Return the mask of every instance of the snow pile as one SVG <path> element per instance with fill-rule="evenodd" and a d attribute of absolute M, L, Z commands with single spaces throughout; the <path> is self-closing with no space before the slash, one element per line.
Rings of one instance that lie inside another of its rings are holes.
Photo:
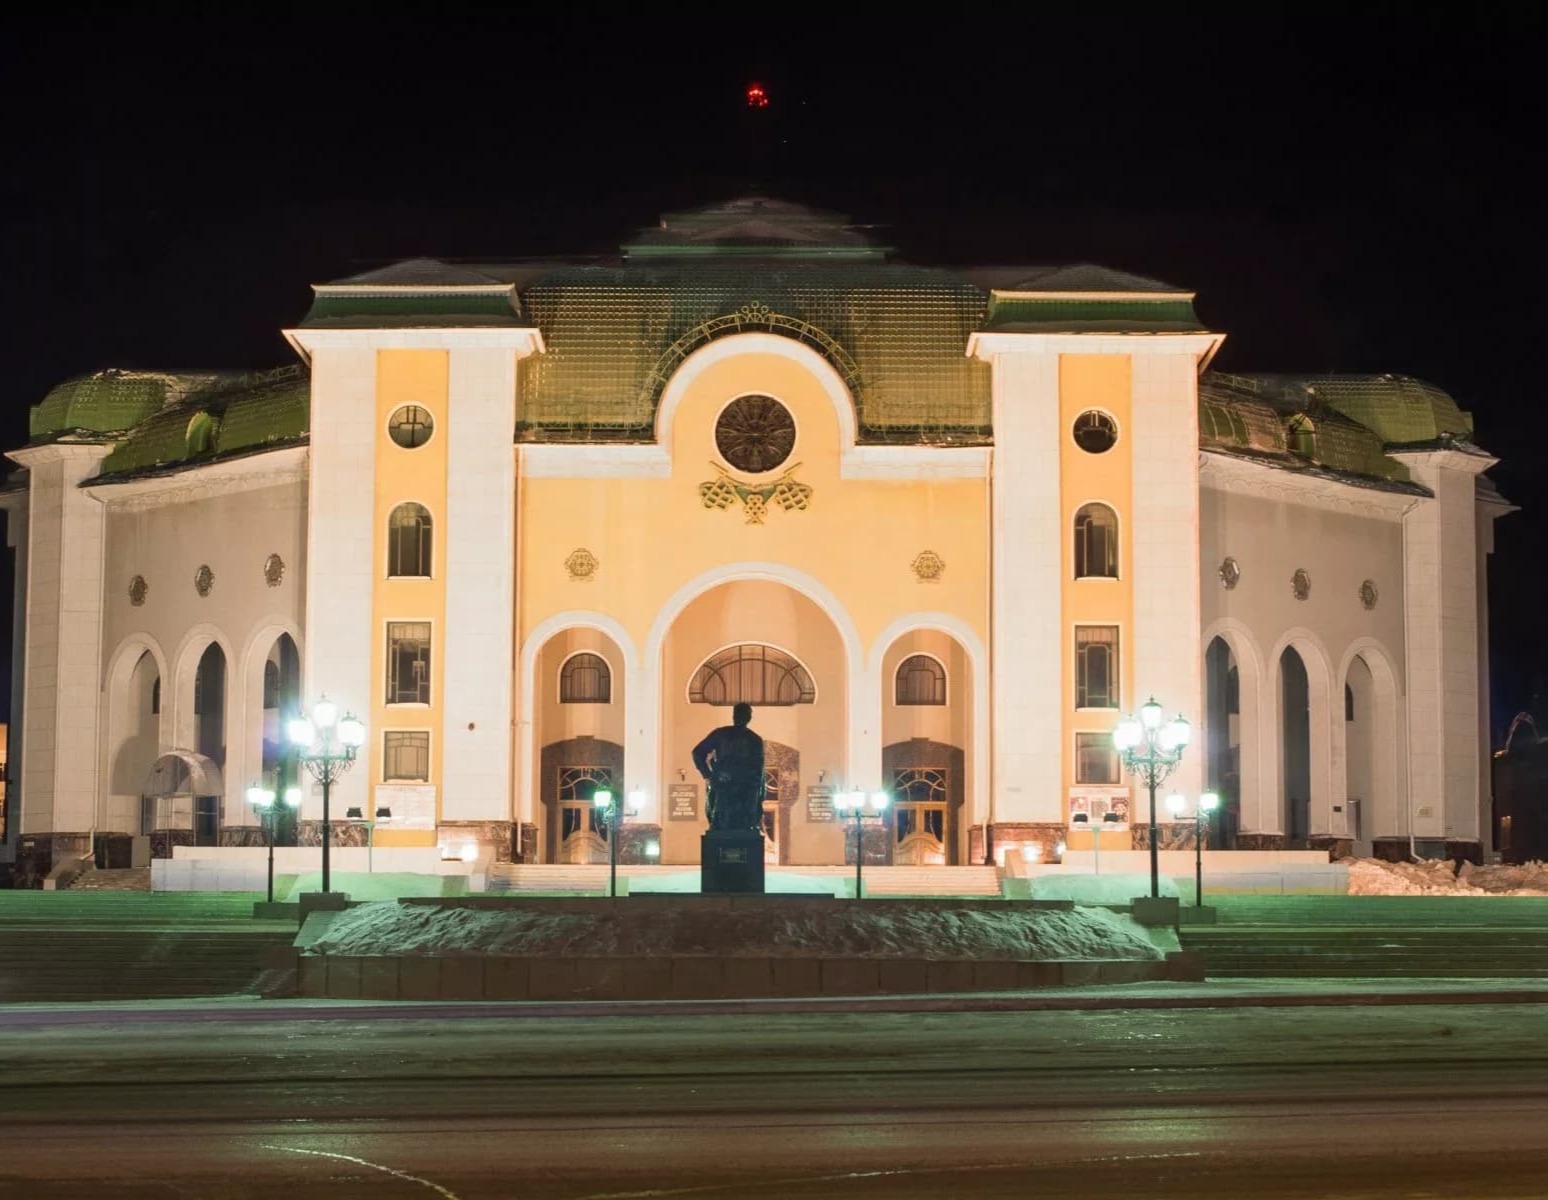
<path fill-rule="evenodd" d="M 994 908 L 800 903 L 729 909 L 700 906 L 632 908 L 624 901 L 605 911 L 564 911 L 534 906 L 494 908 L 385 903 L 360 904 L 337 915 L 310 948 L 314 952 L 354 956 L 681 957 L 857 957 L 861 958 L 1063 960 L 1159 960 L 1178 946 L 1173 930 L 1147 930 L 1128 917 L 1102 908 L 1042 909 L 1012 905 Z"/>
<path fill-rule="evenodd" d="M 1148 897 L 1150 893 L 1150 879 L 1148 875 L 1126 874 L 1111 874 L 1105 875 L 1069 873 L 1032 876 L 1029 893 L 1034 900 L 1069 900 L 1078 904 L 1127 905 L 1136 897 Z M 1165 897 L 1179 897 L 1178 887 L 1172 878 L 1163 875 L 1159 879 L 1159 893 Z"/>
<path fill-rule="evenodd" d="M 1457 895 L 1548 896 L 1548 864 L 1533 862 L 1517 866 L 1503 865 L 1480 867 L 1464 862 L 1458 871 L 1451 860 L 1431 860 L 1415 863 L 1395 863 L 1372 859 L 1345 860 L 1349 869 L 1348 893 L 1352 895 Z"/>

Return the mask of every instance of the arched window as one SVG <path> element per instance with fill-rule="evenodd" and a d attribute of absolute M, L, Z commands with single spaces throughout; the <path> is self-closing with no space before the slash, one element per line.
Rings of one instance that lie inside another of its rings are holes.
<path fill-rule="evenodd" d="M 605 659 L 593 653 L 578 653 L 567 659 L 562 666 L 560 675 L 559 698 L 561 703 L 588 703 L 603 704 L 610 703 L 611 678 L 610 669 Z"/>
<path fill-rule="evenodd" d="M 1117 518 L 1113 510 L 1104 504 L 1094 503 L 1082 506 L 1076 513 L 1074 525 L 1074 573 L 1076 578 L 1114 578 L 1118 577 Z"/>
<path fill-rule="evenodd" d="M 399 505 L 392 510 L 389 521 L 388 575 L 399 577 L 427 577 L 431 575 L 432 550 L 432 519 L 426 507 L 410 502 Z"/>
<path fill-rule="evenodd" d="M 161 707 L 161 681 L 159 675 L 152 683 L 150 707 L 150 714 L 159 716 Z"/>
<path fill-rule="evenodd" d="M 265 662 L 263 682 L 263 709 L 268 710 L 277 709 L 280 705 L 280 669 L 279 664 L 271 659 Z"/>
<path fill-rule="evenodd" d="M 722 650 L 703 663 L 694 674 L 689 687 L 689 702 L 723 706 L 744 702 L 756 706 L 790 706 L 815 702 L 815 685 L 806 668 L 791 656 L 775 648 L 759 644 L 744 644 Z"/>
<path fill-rule="evenodd" d="M 946 704 L 946 674 L 943 666 L 932 656 L 917 654 L 904 659 L 897 669 L 895 680 L 895 703 L 899 706 L 941 706 Z"/>

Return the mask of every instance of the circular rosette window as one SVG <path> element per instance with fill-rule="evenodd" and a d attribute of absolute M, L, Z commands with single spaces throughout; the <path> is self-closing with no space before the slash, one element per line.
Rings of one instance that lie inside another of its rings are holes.
<path fill-rule="evenodd" d="M 778 467 L 790 457 L 795 445 L 795 423 L 790 413 L 781 403 L 769 396 L 753 394 L 737 397 L 721 413 L 715 426 L 715 439 L 718 453 L 736 470 L 750 474 L 765 473 Z"/>

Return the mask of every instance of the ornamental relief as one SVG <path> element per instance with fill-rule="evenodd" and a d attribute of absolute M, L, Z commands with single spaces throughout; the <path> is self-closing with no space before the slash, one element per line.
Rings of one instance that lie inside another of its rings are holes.
<path fill-rule="evenodd" d="M 194 584 L 197 594 L 202 598 L 207 597 L 211 592 L 215 578 L 213 570 L 205 563 L 197 569 L 194 579 Z"/>
<path fill-rule="evenodd" d="M 795 479 L 794 474 L 803 464 L 793 464 L 776 479 L 761 485 L 737 478 L 719 464 L 711 464 L 718 477 L 698 484 L 698 489 L 704 508 L 725 510 L 740 502 L 746 513 L 746 524 L 762 524 L 771 504 L 776 505 L 786 511 L 804 511 L 809 507 L 814 488 Z"/>

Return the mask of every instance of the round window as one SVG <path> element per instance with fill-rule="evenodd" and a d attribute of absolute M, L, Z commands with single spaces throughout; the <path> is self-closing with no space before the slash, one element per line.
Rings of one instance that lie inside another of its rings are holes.
<path fill-rule="evenodd" d="M 789 411 L 774 398 L 762 395 L 746 395 L 733 400 L 721 413 L 715 428 L 715 442 L 720 455 L 735 469 L 751 474 L 767 472 L 781 465 L 792 453 L 795 441 L 795 424 Z"/>
<path fill-rule="evenodd" d="M 1096 410 L 1087 410 L 1076 418 L 1072 431 L 1075 442 L 1084 451 L 1095 454 L 1105 453 L 1117 442 L 1117 425 L 1109 415 Z"/>
<path fill-rule="evenodd" d="M 399 408 L 393 413 L 389 421 L 388 430 L 393 441 L 400 447 L 411 449 L 424 445 L 431 437 L 434 427 L 433 419 L 429 411 L 419 405 L 407 405 Z"/>

